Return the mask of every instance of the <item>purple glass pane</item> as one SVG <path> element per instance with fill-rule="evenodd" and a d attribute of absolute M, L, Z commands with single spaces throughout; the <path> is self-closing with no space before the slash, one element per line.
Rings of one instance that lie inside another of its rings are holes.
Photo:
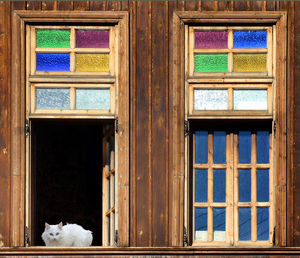
<path fill-rule="evenodd" d="M 195 48 L 197 49 L 210 48 L 223 49 L 227 49 L 228 47 L 228 35 L 227 31 L 195 31 Z"/>
<path fill-rule="evenodd" d="M 109 48 L 109 31 L 95 30 L 76 30 L 76 47 L 79 48 Z"/>

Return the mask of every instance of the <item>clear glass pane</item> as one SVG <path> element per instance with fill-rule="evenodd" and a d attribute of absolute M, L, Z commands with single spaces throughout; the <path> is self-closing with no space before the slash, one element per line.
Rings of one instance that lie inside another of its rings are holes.
<path fill-rule="evenodd" d="M 36 109 L 70 109 L 70 91 L 69 89 L 47 88 L 36 88 Z"/>
<path fill-rule="evenodd" d="M 228 35 L 227 31 L 195 31 L 195 48 L 198 49 L 214 48 L 217 49 L 227 49 L 228 47 Z"/>
<path fill-rule="evenodd" d="M 76 47 L 79 48 L 109 48 L 109 31 L 97 30 L 76 30 Z"/>
<path fill-rule="evenodd" d="M 239 208 L 239 241 L 250 241 L 251 239 L 251 208 Z"/>
<path fill-rule="evenodd" d="M 233 57 L 233 71 L 236 72 L 267 72 L 267 68 L 266 65 L 267 63 L 266 54 L 234 54 Z"/>
<path fill-rule="evenodd" d="M 226 239 L 226 209 L 224 208 L 213 208 L 213 240 L 216 241 L 225 241 Z"/>
<path fill-rule="evenodd" d="M 195 240 L 202 241 L 207 241 L 207 208 L 195 208 Z"/>
<path fill-rule="evenodd" d="M 95 71 L 102 72 L 108 72 L 109 70 L 109 54 L 76 54 L 76 71 L 88 71 L 97 72 Z"/>
<path fill-rule="evenodd" d="M 239 202 L 251 202 L 251 170 L 249 169 L 239 169 L 238 181 L 239 189 L 238 191 L 239 195 Z"/>
<path fill-rule="evenodd" d="M 196 54 L 195 57 L 194 63 L 195 68 L 195 72 L 228 72 L 228 55 L 226 54 Z"/>
<path fill-rule="evenodd" d="M 269 162 L 269 131 L 257 131 L 257 163 L 260 164 L 268 164 Z"/>
<path fill-rule="evenodd" d="M 228 91 L 226 90 L 205 90 L 195 89 L 194 92 L 194 109 L 197 110 L 227 110 L 228 108 Z"/>
<path fill-rule="evenodd" d="M 89 109 L 106 110 L 110 109 L 110 90 L 108 89 L 76 89 L 76 109 Z"/>
<path fill-rule="evenodd" d="M 196 131 L 195 134 L 195 163 L 200 164 L 207 164 L 208 160 L 208 131 Z"/>
<path fill-rule="evenodd" d="M 226 202 L 226 170 L 224 169 L 214 169 L 213 172 L 213 201 L 216 202 Z"/>
<path fill-rule="evenodd" d="M 239 141 L 238 145 L 239 153 L 239 163 L 242 164 L 250 164 L 251 162 L 251 132 L 249 131 L 239 131 L 238 136 Z"/>
<path fill-rule="evenodd" d="M 207 202 L 208 194 L 208 170 L 206 169 L 196 169 L 195 172 L 195 202 Z"/>
<path fill-rule="evenodd" d="M 70 31 L 68 30 L 36 30 L 36 47 L 39 48 L 70 48 Z"/>
<path fill-rule="evenodd" d="M 70 54 L 59 54 L 41 53 L 37 53 L 36 56 L 36 70 L 39 71 L 70 71 Z"/>
<path fill-rule="evenodd" d="M 267 32 L 265 31 L 234 31 L 233 34 L 234 48 L 267 48 Z"/>
<path fill-rule="evenodd" d="M 234 90 L 234 110 L 267 110 L 267 106 L 268 102 L 267 97 L 267 90 Z"/>
<path fill-rule="evenodd" d="M 214 164 L 226 164 L 226 132 L 224 131 L 215 131 L 213 137 L 213 144 L 214 148 L 213 159 Z"/>
<path fill-rule="evenodd" d="M 260 202 L 269 202 L 269 169 L 258 169 L 257 172 L 257 201 Z"/>
<path fill-rule="evenodd" d="M 265 241 L 269 240 L 269 208 L 257 208 L 257 240 L 261 241 Z"/>

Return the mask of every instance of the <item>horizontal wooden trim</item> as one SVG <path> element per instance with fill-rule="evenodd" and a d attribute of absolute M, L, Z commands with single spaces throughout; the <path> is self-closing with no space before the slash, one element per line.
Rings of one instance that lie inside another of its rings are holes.
<path fill-rule="evenodd" d="M 53 82 L 61 82 L 80 83 L 105 83 L 103 84 L 110 83 L 108 84 L 115 83 L 115 80 L 116 82 L 115 76 L 80 76 L 76 75 L 71 77 L 69 76 L 50 76 L 52 75 L 46 76 L 33 75 L 29 76 L 29 82 L 48 82 L 46 83 Z"/>
<path fill-rule="evenodd" d="M 72 52 L 80 54 L 81 53 L 88 53 L 95 54 L 93 53 L 102 54 L 106 54 L 110 53 L 110 49 L 108 48 L 36 48 L 35 51 L 37 53 L 70 53 Z M 239 51 L 237 52 L 242 52 L 240 51 Z"/>
<path fill-rule="evenodd" d="M 163 255 L 161 254 L 170 255 L 195 255 L 199 254 L 212 255 L 260 255 L 258 254 L 265 255 L 300 255 L 300 247 L 273 248 L 269 247 L 260 247 L 246 248 L 238 247 L 234 248 L 230 247 L 225 247 L 221 248 L 217 247 L 212 247 L 208 248 L 191 246 L 189 247 L 137 247 L 120 248 L 116 247 L 88 247 L 84 248 L 76 247 L 72 247 L 68 248 L 64 247 L 60 248 L 42 247 L 29 247 L 25 248 L 21 247 L 13 247 L 15 248 L 6 247 L 0 249 L 0 255 L 80 255 L 84 256 L 89 255 L 137 255 Z"/>
<path fill-rule="evenodd" d="M 251 119 L 272 119 L 272 115 L 253 115 L 249 116 L 241 115 L 218 115 L 216 114 L 214 115 L 210 113 L 206 115 L 202 114 L 203 115 L 189 115 L 188 119 Z"/>
<path fill-rule="evenodd" d="M 62 119 L 109 119 L 107 120 L 115 119 L 115 115 L 110 115 L 92 114 L 85 115 L 77 114 L 62 114 L 58 113 L 56 114 L 33 114 L 29 115 L 29 118 L 46 118 L 51 119 L 49 118 Z"/>
<path fill-rule="evenodd" d="M 238 84 L 247 83 L 272 83 L 273 81 L 273 77 L 268 77 L 266 76 L 246 78 L 230 76 L 224 76 L 217 78 L 214 76 L 204 76 L 198 77 L 200 76 L 194 76 L 196 77 L 191 77 L 186 81 L 191 84 L 204 83 L 214 83 L 212 82 L 221 83 L 240 83 Z"/>
<path fill-rule="evenodd" d="M 268 52 L 268 49 L 249 49 L 251 48 L 245 49 L 238 48 L 232 49 L 200 49 L 196 48 L 192 51 L 197 54 L 199 53 L 203 54 L 212 53 L 220 54 L 221 53 L 241 53 L 245 54 L 245 53 L 249 54 L 266 53 Z"/>

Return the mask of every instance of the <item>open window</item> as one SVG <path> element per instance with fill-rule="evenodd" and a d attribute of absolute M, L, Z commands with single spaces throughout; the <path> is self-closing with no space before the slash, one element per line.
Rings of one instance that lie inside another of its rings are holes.
<path fill-rule="evenodd" d="M 180 235 L 174 234 L 173 243 L 197 246 L 219 247 L 230 246 L 263 246 L 267 247 L 284 244 L 285 230 L 284 224 L 286 195 L 277 185 L 286 185 L 285 151 L 286 112 L 285 71 L 285 15 L 281 13 L 261 15 L 260 20 L 250 14 L 237 13 L 227 18 L 225 24 L 222 13 L 214 15 L 178 12 L 174 19 L 176 50 L 174 60 L 174 74 L 176 81 L 174 86 L 175 106 L 179 106 L 174 113 L 175 122 L 178 126 L 174 133 L 174 166 L 175 170 L 173 196 L 180 196 L 178 200 L 174 199 L 174 203 L 183 201 L 184 206 L 174 206 L 174 216 L 183 220 L 173 219 L 175 232 Z M 184 153 L 184 157 L 180 157 L 179 153 Z M 178 172 L 183 169 L 184 173 Z"/>
<path fill-rule="evenodd" d="M 13 136 L 13 142 L 19 144 L 21 159 L 12 155 L 12 159 L 27 171 L 21 176 L 24 180 L 18 181 L 25 191 L 16 190 L 13 196 L 13 207 L 23 210 L 25 220 L 19 219 L 18 228 L 24 227 L 24 235 L 20 232 L 14 237 L 15 245 L 37 246 L 44 245 L 40 235 L 44 229 L 44 223 L 57 224 L 61 221 L 65 223 L 76 223 L 93 232 L 93 246 L 125 246 L 129 244 L 128 239 L 128 215 L 129 130 L 128 38 L 127 31 L 128 21 L 127 12 L 101 13 L 81 12 L 80 17 L 75 13 L 65 18 L 61 12 L 52 12 L 46 20 L 40 12 L 19 11 L 15 16 L 16 29 L 21 31 L 14 47 L 19 50 L 19 68 L 26 73 L 17 73 L 13 76 L 22 78 L 13 84 L 13 89 L 20 87 L 25 94 L 18 92 L 20 102 L 16 104 L 16 114 L 24 119 L 24 132 Z M 13 187 L 17 188 L 17 183 L 13 180 Z M 16 199 L 25 200 L 17 204 Z"/>

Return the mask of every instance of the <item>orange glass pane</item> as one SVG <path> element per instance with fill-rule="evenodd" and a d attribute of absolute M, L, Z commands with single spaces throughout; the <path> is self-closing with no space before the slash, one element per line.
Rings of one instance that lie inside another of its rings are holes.
<path fill-rule="evenodd" d="M 234 66 L 233 71 L 236 72 L 267 72 L 266 63 L 266 54 L 236 54 L 233 56 Z"/>
<path fill-rule="evenodd" d="M 76 54 L 76 71 L 83 71 L 102 72 L 108 72 L 109 70 L 109 54 Z"/>

